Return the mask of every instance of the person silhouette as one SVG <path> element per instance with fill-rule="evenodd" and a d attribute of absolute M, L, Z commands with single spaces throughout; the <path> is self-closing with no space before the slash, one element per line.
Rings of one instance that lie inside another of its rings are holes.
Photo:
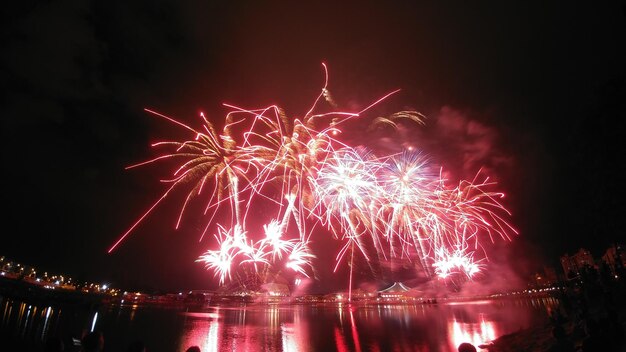
<path fill-rule="evenodd" d="M 60 352 L 65 351 L 65 344 L 64 344 L 62 339 L 57 337 L 51 337 L 53 338 L 49 338 L 46 342 L 45 348 L 44 352 Z"/>
<path fill-rule="evenodd" d="M 477 350 L 474 345 L 470 344 L 471 343 L 463 342 L 465 343 L 461 343 L 458 347 L 458 352 L 477 352 Z"/>
<path fill-rule="evenodd" d="M 587 332 L 588 336 L 583 340 L 582 345 L 582 351 L 585 352 L 604 351 L 608 351 L 612 350 L 610 347 L 610 341 L 608 341 L 600 326 L 598 322 L 593 319 L 589 319 L 587 322 Z"/>
<path fill-rule="evenodd" d="M 575 346 L 572 340 L 569 339 L 564 329 L 559 325 L 554 328 L 552 332 L 553 336 L 555 340 L 554 344 L 549 348 L 548 352 L 575 352 L 576 350 Z"/>
<path fill-rule="evenodd" d="M 193 346 L 189 347 L 186 351 L 187 352 L 201 352 L 200 348 L 197 346 Z"/>
<path fill-rule="evenodd" d="M 127 352 L 146 352 L 146 348 L 144 343 L 142 341 L 138 340 L 131 342 L 128 347 Z"/>
<path fill-rule="evenodd" d="M 102 333 L 98 331 L 94 331 L 87 334 L 83 337 L 81 341 L 82 351 L 85 352 L 100 352 L 104 350 L 104 337 Z"/>

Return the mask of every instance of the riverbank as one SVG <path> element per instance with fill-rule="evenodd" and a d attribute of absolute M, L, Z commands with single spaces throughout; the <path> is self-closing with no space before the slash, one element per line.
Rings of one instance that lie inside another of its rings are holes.
<path fill-rule="evenodd" d="M 524 352 L 547 351 L 557 342 L 553 334 L 554 328 L 562 328 L 565 334 L 565 338 L 573 343 L 575 350 L 584 352 L 597 350 L 608 351 L 626 352 L 626 288 L 623 282 L 613 282 L 609 284 L 589 281 L 585 283 L 577 283 L 561 294 L 559 308 L 552 312 L 551 322 L 538 326 L 534 326 L 509 334 L 500 337 L 488 344 L 477 346 L 484 351 L 494 352 L 517 351 Z M 587 339 L 595 339 L 602 344 L 603 349 L 591 348 L 584 348 Z"/>
<path fill-rule="evenodd" d="M 493 341 L 491 344 L 478 346 L 482 350 L 492 352 L 502 352 L 515 351 L 524 352 L 547 351 L 554 345 L 556 341 L 552 334 L 554 327 L 552 324 L 544 324 L 544 325 L 528 328 L 510 334 L 504 335 Z M 576 336 L 574 323 L 568 323 L 563 327 L 566 333 L 574 344 L 578 351 L 583 351 L 582 347 L 585 336 Z M 607 350 L 605 351 L 626 352 L 626 344 L 623 340 L 621 344 L 614 350 Z M 626 322 L 622 321 L 621 324 L 623 331 L 626 330 Z"/>
<path fill-rule="evenodd" d="M 526 328 L 497 338 L 489 344 L 478 346 L 482 351 L 494 352 L 507 351 L 548 351 L 555 342 L 552 331 L 556 325 L 562 327 L 567 337 L 582 351 L 582 344 L 588 336 L 588 324 L 592 321 L 599 323 L 604 334 L 603 339 L 610 341 L 616 340 L 616 336 L 608 333 L 612 328 L 612 323 L 616 322 L 622 332 L 626 330 L 626 306 L 625 302 L 626 292 L 624 282 L 615 280 L 607 282 L 597 280 L 592 282 L 571 282 L 568 287 L 557 292 L 550 292 L 549 297 L 554 297 L 560 302 L 558 306 L 551 305 L 548 309 L 551 313 L 551 322 Z M 46 289 L 23 281 L 9 280 L 1 280 L 0 285 L 0 296 L 16 299 L 41 307 L 37 314 L 30 314 L 41 320 L 36 323 L 30 322 L 31 326 L 41 326 L 30 330 L 44 331 L 48 323 L 42 323 L 41 319 L 47 320 L 48 315 L 60 314 L 60 310 L 49 306 L 71 306 L 83 308 L 92 315 L 105 305 L 109 311 L 115 305 L 117 314 L 123 310 L 122 305 L 128 306 L 128 312 L 134 312 L 143 305 L 150 307 L 168 307 L 174 303 L 144 300 L 144 293 L 127 302 L 120 302 L 102 295 L 69 290 Z M 184 299 L 184 294 L 178 293 L 174 302 L 178 305 L 199 305 L 203 306 L 212 302 L 222 306 L 229 303 L 236 303 L 237 308 L 242 305 L 241 296 L 231 297 L 232 301 L 214 300 L 214 296 L 207 302 Z M 466 297 L 461 299 L 457 298 L 453 299 L 443 299 L 429 303 L 444 307 L 471 302 L 480 301 L 484 297 Z M 260 306 L 267 305 L 274 307 L 278 304 L 293 305 L 312 305 L 325 304 L 330 302 L 284 302 L 257 302 Z M 394 306 L 389 302 L 375 302 L 359 301 L 347 305 L 356 307 L 374 305 Z M 82 324 L 86 326 L 95 324 L 97 315 L 86 317 Z M 599 350 L 606 351 L 626 351 L 626 346 L 622 342 L 621 346 Z M 490 297 L 490 300 L 505 300 L 512 297 L 525 298 L 521 295 Z M 18 335 L 8 336 L 20 342 L 19 334 L 28 329 L 22 329 Z M 409 304 L 403 301 L 399 306 L 417 306 L 415 302 Z M 408 314 L 406 310 L 393 310 L 399 314 Z M 516 316 L 511 309 L 507 313 L 511 318 Z M 17 325 L 26 327 L 29 323 L 23 322 Z M 343 304 L 346 302 L 331 302 L 334 304 Z"/>
<path fill-rule="evenodd" d="M 111 299 L 109 295 L 89 292 L 82 292 L 77 290 L 57 289 L 46 288 L 24 281 L 0 276 L 0 296 L 23 301 L 31 304 L 44 306 L 48 305 L 61 306 L 66 305 L 88 307 L 95 307 L 104 304 L 110 303 Z"/>

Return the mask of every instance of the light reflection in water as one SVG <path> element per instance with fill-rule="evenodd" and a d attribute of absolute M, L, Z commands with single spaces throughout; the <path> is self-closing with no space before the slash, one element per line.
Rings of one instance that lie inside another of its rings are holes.
<path fill-rule="evenodd" d="M 361 352 L 360 340 L 358 334 L 356 326 L 354 319 L 353 311 L 354 310 L 350 309 L 350 317 L 352 336 L 355 344 L 355 348 L 356 352 Z"/>
<path fill-rule="evenodd" d="M 44 307 L 40 307 L 26 303 L 0 297 L 2 303 L 0 306 L 1 311 L 0 330 L 19 336 L 22 339 L 31 339 L 42 342 L 46 340 L 49 331 L 60 311 L 61 310 L 50 306 Z"/>
<path fill-rule="evenodd" d="M 322 309 L 300 306 L 250 306 L 235 308 L 222 308 L 214 307 L 211 313 L 184 313 L 186 321 L 179 348 L 180 352 L 196 344 L 203 351 L 311 351 L 320 348 L 342 352 L 381 351 L 387 350 L 402 351 L 406 350 L 417 351 L 454 350 L 464 341 L 477 346 L 488 343 L 503 334 L 514 331 L 513 327 L 530 323 L 525 318 L 512 314 L 491 300 L 472 304 L 454 304 L 425 307 L 418 305 L 388 305 L 356 306 L 344 305 L 326 306 Z M 544 307 L 555 301 L 529 301 L 528 305 L 538 304 Z M 485 309 L 492 313 L 484 314 Z"/>
<path fill-rule="evenodd" d="M 302 314 L 301 310 L 293 310 L 293 323 L 286 322 L 281 324 L 282 350 L 285 352 L 296 352 L 305 350 L 304 348 L 309 340 L 309 329 L 307 320 L 302 318 Z"/>
<path fill-rule="evenodd" d="M 311 350 L 309 345 L 308 323 L 301 315 L 301 311 L 277 306 L 267 307 L 249 307 L 233 309 L 215 307 L 213 312 L 207 313 L 184 313 L 185 319 L 185 332 L 178 347 L 180 351 L 185 351 L 188 347 L 197 346 L 203 351 L 281 351 L 290 352 Z"/>
<path fill-rule="evenodd" d="M 92 322 L 90 332 L 93 332 L 95 328 L 98 317 L 98 312 L 95 312 Z"/>
<path fill-rule="evenodd" d="M 338 352 L 348 352 L 349 350 L 343 335 L 339 328 L 340 327 L 335 326 L 334 331 L 335 340 L 336 346 Z"/>
<path fill-rule="evenodd" d="M 212 321 L 209 326 L 209 333 L 208 331 L 205 347 L 206 350 L 210 352 L 216 352 L 218 351 L 219 341 L 219 325 L 217 319 L 216 321 Z"/>
<path fill-rule="evenodd" d="M 285 352 L 295 352 L 299 351 L 297 337 L 294 332 L 295 330 L 293 324 L 285 324 L 281 326 L 282 346 L 282 350 Z"/>
<path fill-rule="evenodd" d="M 50 321 L 50 316 L 53 310 L 54 309 L 50 306 L 45 309 L 45 318 L 43 328 L 41 334 L 41 340 L 44 341 L 45 341 L 46 336 Z"/>
<path fill-rule="evenodd" d="M 454 349 L 464 342 L 469 342 L 475 346 L 479 346 L 487 343 L 495 339 L 498 335 L 493 321 L 486 320 L 482 316 L 481 319 L 478 323 L 465 323 L 454 320 L 450 323 L 448 328 L 451 346 Z"/>
<path fill-rule="evenodd" d="M 31 314 L 31 310 L 32 306 L 30 305 L 29 304 L 26 312 L 26 316 L 24 318 L 24 324 L 23 328 L 21 332 L 21 336 L 24 337 L 26 334 L 27 329 L 29 325 Z M 24 308 L 26 305 L 27 304 L 23 304 Z"/>
<path fill-rule="evenodd" d="M 131 323 L 134 320 L 135 314 L 138 307 L 138 305 L 137 304 L 133 304 L 131 308 L 130 319 Z"/>
<path fill-rule="evenodd" d="M 181 342 L 179 348 L 180 351 L 185 351 L 188 347 L 195 346 L 200 347 L 201 351 L 214 352 L 219 351 L 219 336 L 220 324 L 219 320 L 220 316 L 219 312 L 220 308 L 216 307 L 214 312 L 208 313 L 185 313 L 185 333 L 181 338 Z"/>
<path fill-rule="evenodd" d="M 334 351 L 438 351 L 455 350 L 461 342 L 469 342 L 478 347 L 500 336 L 537 323 L 547 322 L 546 310 L 558 304 L 555 299 L 514 301 L 488 301 L 471 304 L 405 305 L 330 304 L 276 305 L 207 306 L 196 311 L 166 310 L 136 306 L 127 307 L 124 315 L 117 309 L 92 311 L 79 315 L 74 311 L 61 312 L 57 307 L 40 306 L 4 299 L 0 301 L 0 330 L 10 331 L 13 336 L 44 342 L 48 335 L 64 331 L 80 332 L 90 328 L 104 329 L 112 344 L 115 336 L 140 336 L 147 317 L 158 317 L 149 321 L 150 330 L 171 331 L 169 335 L 152 337 L 147 341 L 152 346 L 151 351 L 184 351 L 191 346 L 198 345 L 202 352 L 213 351 Z M 109 345 L 110 350 L 123 350 L 127 347 L 123 339 L 118 338 L 122 343 L 117 346 Z M 78 317 L 80 322 L 67 325 Z"/>

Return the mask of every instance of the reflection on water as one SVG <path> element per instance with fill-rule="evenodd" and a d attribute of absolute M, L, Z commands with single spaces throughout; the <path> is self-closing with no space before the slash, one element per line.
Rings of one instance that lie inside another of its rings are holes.
<path fill-rule="evenodd" d="M 213 307 L 206 313 L 182 313 L 186 318 L 185 328 L 178 347 L 180 351 L 192 345 L 200 346 L 203 351 L 233 350 L 240 351 L 310 351 L 321 350 L 352 351 L 440 351 L 455 350 L 460 343 L 469 342 L 477 346 L 487 343 L 502 335 L 539 322 L 546 322 L 547 310 L 557 303 L 553 298 L 520 302 L 494 302 L 490 301 L 436 306 L 410 305 L 336 306 L 251 306 L 236 308 Z"/>
<path fill-rule="evenodd" d="M 23 341 L 29 341 L 30 346 L 42 344 L 48 336 L 58 335 L 62 331 L 74 330 L 78 336 L 83 331 L 100 330 L 104 332 L 106 351 L 124 350 L 130 342 L 138 338 L 142 339 L 151 351 L 183 351 L 196 344 L 203 352 L 216 351 L 358 351 L 451 351 L 464 341 L 480 346 L 504 334 L 547 321 L 547 312 L 558 303 L 553 298 L 429 305 L 350 305 L 342 304 L 276 305 L 208 306 L 201 308 L 162 309 L 137 306 L 116 306 L 104 307 L 95 312 L 80 312 L 68 308 L 40 307 L 0 297 L 1 318 L 0 329 Z"/>
<path fill-rule="evenodd" d="M 464 342 L 469 342 L 475 346 L 479 346 L 493 340 L 498 336 L 496 330 L 494 322 L 485 320 L 483 316 L 478 323 L 462 323 L 454 320 L 450 323 L 448 329 L 450 333 L 449 338 L 452 346 L 457 346 Z"/>
<path fill-rule="evenodd" d="M 49 331 L 54 322 L 61 312 L 61 310 L 50 306 L 44 307 L 39 307 L 22 302 L 15 302 L 8 300 L 1 300 L 1 306 L 2 318 L 0 324 L 0 330 L 4 331 L 12 327 L 14 334 L 25 340 L 32 340 L 45 341 Z"/>

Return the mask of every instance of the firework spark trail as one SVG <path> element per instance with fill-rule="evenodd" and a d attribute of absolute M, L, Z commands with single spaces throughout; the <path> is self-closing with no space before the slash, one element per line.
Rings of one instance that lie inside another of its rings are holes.
<path fill-rule="evenodd" d="M 345 148 L 338 151 L 316 171 L 317 177 L 313 181 L 318 201 L 316 208 L 320 210 L 322 224 L 329 226 L 337 237 L 344 230 L 349 227 L 352 222 L 350 214 L 356 212 L 359 217 L 367 213 L 369 209 L 368 205 L 370 201 L 379 192 L 375 176 L 379 165 L 374 162 L 366 160 L 356 150 Z M 333 217 L 339 221 L 339 227 L 333 226 Z M 355 232 L 349 234 L 353 236 L 359 235 Z"/>
<path fill-rule="evenodd" d="M 363 237 L 369 233 L 373 233 L 371 218 L 372 203 L 380 192 L 375 176 L 381 164 L 368 156 L 367 152 L 363 155 L 356 150 L 349 148 L 344 148 L 339 150 L 316 171 L 317 177 L 313 181 L 318 203 L 316 207 L 319 211 L 321 222 L 331 230 L 336 238 L 348 240 L 338 254 L 335 270 L 349 249 L 354 250 L 355 245 L 365 258 L 369 260 Z"/>
<path fill-rule="evenodd" d="M 459 245 L 452 249 L 445 247 L 440 247 L 436 252 L 433 266 L 438 277 L 445 279 L 451 275 L 459 272 L 465 274 L 470 279 L 477 273 L 479 272 L 481 267 L 479 263 L 474 261 L 473 256 L 474 252 L 470 251 L 463 245 Z"/>
<path fill-rule="evenodd" d="M 214 270 L 216 276 L 220 277 L 219 284 L 223 284 L 227 275 L 230 278 L 231 263 L 232 264 L 234 255 L 232 235 L 222 227 L 218 225 L 218 235 L 215 236 L 219 246 L 219 250 L 209 250 L 197 259 L 197 261 L 205 263 L 207 268 Z"/>
<path fill-rule="evenodd" d="M 221 133 L 202 113 L 202 128 L 197 130 L 168 116 L 146 109 L 150 113 L 190 131 L 193 138 L 182 142 L 168 141 L 152 144 L 158 148 L 171 148 L 170 152 L 128 167 L 133 168 L 159 162 L 178 162 L 170 179 L 162 180 L 171 186 L 109 250 L 113 251 L 172 191 L 186 189 L 186 195 L 174 227 L 179 228 L 186 208 L 196 198 L 207 193 L 204 215 L 211 213 L 199 240 L 208 232 L 220 209 L 227 208 L 231 215 L 229 228 L 217 224 L 216 249 L 210 249 L 197 259 L 216 274 L 221 285 L 229 278 L 234 266 L 250 266 L 256 271 L 266 271 L 272 266 L 288 268 L 301 275 L 308 276 L 315 255 L 310 252 L 309 241 L 318 240 L 312 233 L 319 223 L 344 244 L 337 255 L 335 270 L 349 250 L 353 259 L 356 251 L 372 266 L 371 245 L 380 262 L 400 258 L 418 261 L 425 272 L 443 278 L 460 273 L 470 278 L 482 269 L 479 262 L 488 256 L 482 245 L 482 237 L 510 239 L 517 231 L 505 220 L 511 215 L 499 201 L 504 194 L 490 191 L 495 184 L 485 178 L 459 182 L 455 187 L 448 186 L 441 171 L 437 174 L 427 158 L 415 151 L 379 156 L 352 147 L 334 137 L 342 124 L 357 118 L 398 91 L 388 93 L 358 112 L 336 111 L 315 113 L 323 98 L 336 110 L 337 105 L 328 92 L 328 73 L 325 65 L 325 86 L 302 119 L 288 117 L 280 107 L 274 105 L 260 109 L 247 109 L 224 103 L 232 110 L 226 115 Z M 389 126 L 396 128 L 401 120 L 423 125 L 425 116 L 413 111 L 401 111 L 385 117 L 376 117 L 370 127 Z M 250 224 L 250 211 L 260 206 L 273 213 L 260 231 Z"/>
<path fill-rule="evenodd" d="M 294 241 L 292 240 L 285 240 L 281 239 L 283 233 L 283 229 L 281 224 L 274 220 L 272 220 L 269 224 L 263 225 L 264 231 L 267 237 L 262 240 L 262 248 L 265 248 L 266 244 L 271 249 L 272 259 L 276 259 L 277 256 L 279 260 L 282 259 L 282 254 L 292 248 Z"/>
<path fill-rule="evenodd" d="M 387 160 L 381 170 L 379 177 L 381 185 L 383 202 L 378 210 L 378 218 L 382 219 L 383 234 L 389 245 L 389 257 L 397 257 L 396 248 L 399 244 L 401 256 L 410 256 L 411 248 L 417 251 L 422 267 L 428 271 L 427 252 L 423 242 L 419 237 L 420 230 L 419 225 L 419 219 L 424 218 L 429 208 L 429 197 L 432 192 L 433 177 L 429 174 L 429 170 L 426 159 L 417 153 L 404 152 L 400 155 L 393 156 Z M 400 243 L 395 244 L 394 240 Z"/>
<path fill-rule="evenodd" d="M 247 233 L 238 225 L 229 230 L 218 224 L 218 233 L 215 237 L 219 248 L 215 250 L 208 250 L 195 261 L 203 262 L 207 268 L 213 270 L 219 278 L 220 285 L 225 282 L 226 277 L 231 278 L 231 270 L 234 264 L 251 264 L 256 272 L 262 271 L 258 267 L 266 268 L 282 260 L 282 253 L 290 253 L 284 266 L 308 277 L 304 267 L 311 266 L 311 259 L 316 258 L 310 251 L 307 243 L 295 240 L 280 240 L 280 226 L 275 220 L 264 226 L 267 237 L 256 242 L 249 239 Z"/>
<path fill-rule="evenodd" d="M 311 259 L 315 258 L 315 255 L 311 254 L 309 249 L 306 243 L 302 242 L 297 242 L 293 247 L 291 252 L 289 255 L 287 264 L 285 266 L 305 276 L 310 277 L 305 269 L 305 265 L 311 267 Z"/>

